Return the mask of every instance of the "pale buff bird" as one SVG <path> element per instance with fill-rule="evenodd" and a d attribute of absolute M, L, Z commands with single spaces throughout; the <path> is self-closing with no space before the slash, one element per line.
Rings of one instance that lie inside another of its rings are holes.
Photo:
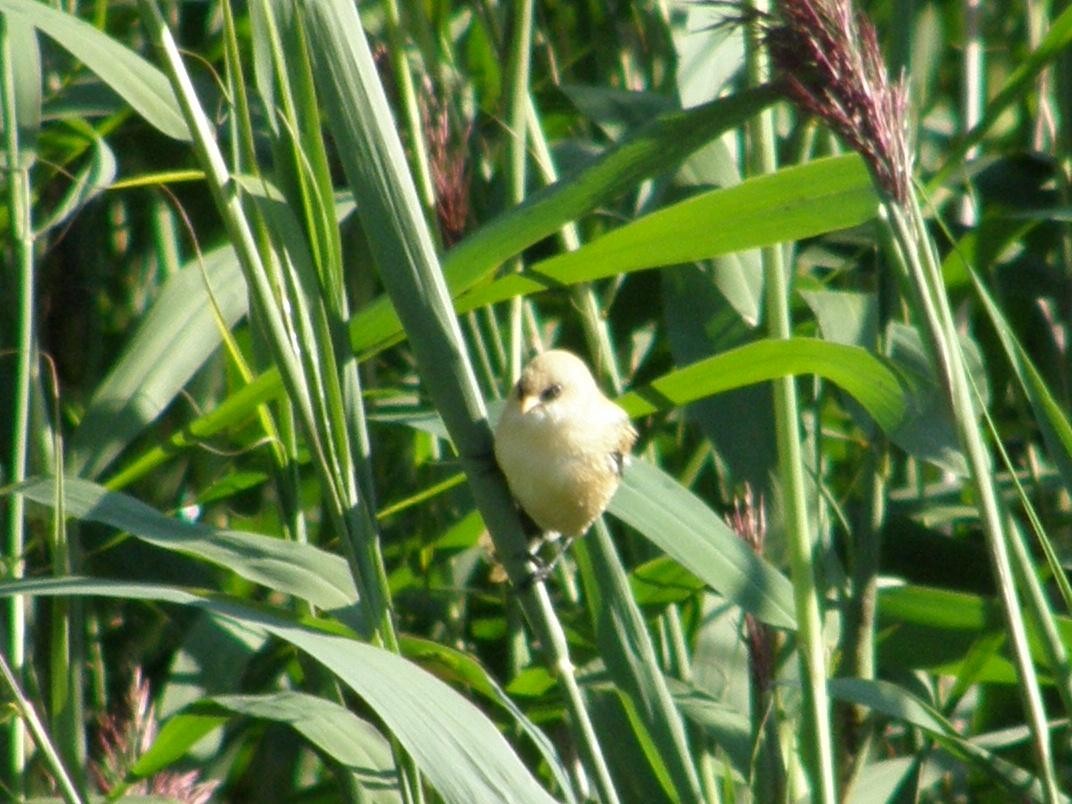
<path fill-rule="evenodd" d="M 553 565 L 572 539 L 582 535 L 605 509 L 618 486 L 624 465 L 638 436 L 625 411 L 602 394 L 584 361 L 565 350 L 550 350 L 529 362 L 510 394 L 495 433 L 495 455 L 515 499 L 541 529 L 563 535 L 568 539 L 541 576 Z"/>

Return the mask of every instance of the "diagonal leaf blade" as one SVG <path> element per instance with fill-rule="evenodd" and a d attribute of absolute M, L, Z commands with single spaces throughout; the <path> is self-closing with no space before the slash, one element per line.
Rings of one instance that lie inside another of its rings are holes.
<path fill-rule="evenodd" d="M 626 470 L 621 484 L 608 510 L 641 533 L 729 601 L 773 626 L 790 629 L 795 627 L 792 587 L 788 579 L 744 544 L 729 527 L 695 495 L 662 470 L 646 462 L 634 461 Z"/>
<path fill-rule="evenodd" d="M 15 595 L 65 595 L 122 597 L 131 600 L 153 600 L 195 607 L 242 623 L 247 628 L 260 628 L 300 649 L 325 666 L 369 704 L 420 767 L 445 801 L 466 804 L 478 801 L 553 802 L 523 764 L 492 722 L 476 707 L 445 683 L 398 655 L 349 638 L 316 631 L 264 608 L 255 608 L 226 598 L 197 595 L 182 589 L 154 584 L 125 583 L 99 579 L 62 578 L 0 583 L 0 598 Z"/>
<path fill-rule="evenodd" d="M 191 138 L 168 80 L 158 69 L 136 53 L 77 17 L 64 13 L 36 0 L 0 0 L 0 12 L 16 16 L 47 35 L 85 64 L 105 83 L 128 102 L 145 120 L 169 137 L 185 141 Z"/>
<path fill-rule="evenodd" d="M 132 497 L 107 490 L 91 482 L 75 478 L 66 478 L 63 483 L 64 503 L 67 515 L 107 525 L 154 545 L 211 562 L 276 591 L 302 598 L 325 610 L 333 610 L 353 605 L 358 597 L 346 561 L 311 545 L 286 541 L 257 534 L 212 528 L 167 517 Z M 55 482 L 51 479 L 36 479 L 14 488 L 14 492 L 49 507 L 55 503 Z"/>

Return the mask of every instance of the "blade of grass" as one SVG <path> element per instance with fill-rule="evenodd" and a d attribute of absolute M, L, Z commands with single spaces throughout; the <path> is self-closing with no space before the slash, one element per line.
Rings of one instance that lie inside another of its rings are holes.
<path fill-rule="evenodd" d="M 28 725 L 35 741 L 55 779 L 58 783 L 65 801 L 74 804 L 81 804 L 84 800 L 75 785 L 71 775 L 66 769 L 31 701 L 24 694 L 13 671 L 4 655 L 0 653 L 0 672 L 22 721 Z"/>
<path fill-rule="evenodd" d="M 340 0 L 302 4 L 316 60 L 327 121 L 337 144 L 347 180 L 361 204 L 361 219 L 383 282 L 409 338 L 423 380 L 452 437 L 477 502 L 513 582 L 519 589 L 530 572 L 525 538 L 504 481 L 493 465 L 490 431 L 483 402 L 450 301 L 397 132 L 363 30 L 353 5 Z M 564 633 L 554 617 L 544 585 L 531 583 L 521 596 L 525 610 L 565 689 L 582 751 L 605 801 L 618 800 L 570 666 Z"/>
<path fill-rule="evenodd" d="M 797 621 L 797 645 L 803 697 L 803 742 L 800 746 L 814 799 L 829 804 L 837 800 L 833 739 L 830 720 L 821 599 L 824 593 L 817 585 L 815 540 L 810 527 L 806 495 L 796 385 L 791 376 L 773 382 L 775 429 L 784 526 L 788 543 Z M 771 338 L 787 340 L 792 333 L 787 265 L 781 248 L 767 246 L 760 251 L 765 280 L 767 326 Z M 751 173 L 758 175 L 771 174 L 776 166 L 773 115 L 767 109 L 749 127 Z M 750 81 L 754 84 L 766 79 L 769 67 L 756 27 L 750 27 L 746 41 L 746 62 Z M 756 2 L 751 5 L 759 13 L 769 12 L 769 3 Z"/>
<path fill-rule="evenodd" d="M 180 140 L 189 140 L 190 134 L 175 96 L 166 76 L 136 53 L 77 17 L 34 0 L 0 0 L 0 11 L 40 30 L 53 39 L 91 69 L 129 103 L 145 120 L 168 136 Z"/>
<path fill-rule="evenodd" d="M 702 799 L 699 780 L 680 713 L 675 705 L 656 657 L 655 649 L 643 618 L 630 592 L 628 578 L 618 558 L 605 523 L 601 519 L 596 522 L 593 533 L 574 547 L 584 582 L 589 611 L 593 619 L 601 655 L 621 695 L 629 702 L 627 709 L 635 714 L 634 728 L 646 734 L 637 736 L 641 746 L 652 747 L 646 753 L 656 777 L 660 779 L 669 798 L 684 801 L 698 801 Z M 591 539 L 601 543 L 595 551 L 589 545 Z"/>
<path fill-rule="evenodd" d="M 14 55 L 15 37 L 31 35 L 25 23 L 4 15 L 0 20 L 0 89 L 4 126 L 4 157 L 9 209 L 8 221 L 13 255 L 13 269 L 17 277 L 16 318 L 16 371 L 12 404 L 10 474 L 14 482 L 21 482 L 27 476 L 29 447 L 32 441 L 30 426 L 31 389 L 38 358 L 35 311 L 35 267 L 30 176 L 33 152 L 21 150 Z M 11 660 L 11 668 L 4 664 L 4 672 L 11 675 L 9 682 L 15 696 L 23 676 L 26 657 L 26 611 L 23 601 L 11 600 L 7 609 L 5 641 L 5 651 Z M 8 507 L 5 552 L 9 559 L 7 577 L 18 579 L 24 572 L 25 524 L 22 500 L 13 500 Z M 8 730 L 8 775 L 15 795 L 22 795 L 26 766 L 24 718 L 14 718 Z"/>
<path fill-rule="evenodd" d="M 323 665 L 371 707 L 415 759 L 444 799 L 450 802 L 498 801 L 553 802 L 527 769 L 489 718 L 456 690 L 397 654 L 356 640 L 336 623 L 295 618 L 286 612 L 221 595 L 202 593 L 171 586 L 81 578 L 62 578 L 0 584 L 0 596 L 23 595 L 48 596 L 62 595 L 101 596 L 164 602 L 205 611 L 236 622 L 250 630 L 266 632 L 291 645 Z"/>

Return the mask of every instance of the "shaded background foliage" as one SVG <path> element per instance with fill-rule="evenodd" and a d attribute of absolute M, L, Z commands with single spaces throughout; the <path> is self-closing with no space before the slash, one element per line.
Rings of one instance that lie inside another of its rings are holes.
<path fill-rule="evenodd" d="M 990 442 L 1011 545 L 1031 556 L 1017 580 L 1050 727 L 1041 737 L 1021 697 L 1035 686 L 1018 668 L 957 430 L 920 316 L 875 217 L 884 196 L 841 140 L 764 89 L 750 89 L 741 27 L 720 24 L 720 5 L 361 3 L 369 60 L 351 6 L 340 3 L 79 3 L 48 14 L 29 0 L 3 0 L 5 95 L 5 188 L 0 359 L 0 422 L 8 583 L 4 656 L 20 679 L 6 737 L 5 792 L 34 794 L 87 791 L 119 749 L 131 752 L 101 792 L 205 796 L 211 779 L 221 800 L 471 798 L 648 800 L 825 798 L 822 751 L 830 751 L 841 795 L 861 800 L 1051 798 L 1069 783 L 1067 662 L 1069 430 L 1068 53 L 1072 17 L 1060 2 L 983 8 L 947 1 L 867 3 L 893 76 L 906 69 L 916 175 L 968 367 L 997 435 Z M 520 358 L 541 343 L 580 351 L 639 423 L 638 461 L 606 518 L 545 590 L 515 591 L 497 565 L 484 522 L 513 575 L 521 532 L 481 451 L 482 421 L 463 433 L 454 426 L 505 393 Z M 770 379 L 797 378 L 809 532 L 834 735 L 813 737 L 807 700 L 818 684 L 799 668 L 800 610 L 789 585 L 791 544 Z M 769 249 L 786 259 L 793 339 L 771 344 Z M 772 108 L 777 175 L 761 178 L 747 158 L 765 144 L 743 125 Z M 726 525 L 747 486 L 761 539 L 749 548 Z M 163 21 L 179 43 L 190 96 L 177 83 L 154 21 Z M 441 268 L 461 326 L 455 334 L 431 279 Z M 176 97 L 196 100 L 213 136 L 207 146 Z M 409 253 L 424 286 L 376 254 Z M 120 50 L 143 54 L 148 62 L 115 72 Z M 28 321 L 34 370 L 20 371 Z M 36 235 L 20 245 L 17 222 L 24 213 Z M 456 363 L 425 358 L 446 353 L 463 337 Z M 213 141 L 229 174 L 212 174 Z"/>

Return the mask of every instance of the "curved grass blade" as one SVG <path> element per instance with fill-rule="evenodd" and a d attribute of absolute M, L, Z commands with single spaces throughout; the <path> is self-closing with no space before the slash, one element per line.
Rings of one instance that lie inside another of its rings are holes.
<path fill-rule="evenodd" d="M 861 404 L 884 431 L 893 436 L 908 416 L 907 390 L 901 378 L 880 359 L 862 348 L 810 338 L 792 338 L 785 340 L 761 340 L 723 353 L 669 373 L 646 386 L 623 395 L 618 402 L 633 418 L 681 406 L 713 394 L 776 378 L 801 374 L 815 374 L 836 384 Z"/>
<path fill-rule="evenodd" d="M 211 562 L 270 589 L 304 599 L 324 610 L 334 610 L 351 606 L 357 601 L 357 594 L 345 560 L 311 545 L 287 541 L 257 534 L 213 528 L 168 517 L 132 497 L 109 491 L 91 482 L 75 478 L 66 478 L 63 485 L 65 511 L 68 515 L 110 526 L 159 547 Z M 55 503 L 55 482 L 50 479 L 36 479 L 9 490 L 50 507 Z"/>
<path fill-rule="evenodd" d="M 261 629 L 301 650 L 325 666 L 370 706 L 418 764 L 444 801 L 462 804 L 483 801 L 553 802 L 551 798 L 522 763 L 492 722 L 476 707 L 445 683 L 398 655 L 346 637 L 319 631 L 268 608 L 257 608 L 220 596 L 209 597 L 174 587 L 83 578 L 64 578 L 0 583 L 0 598 L 15 595 L 70 595 L 120 597 L 129 600 L 152 600 L 194 607 L 240 622 L 245 628 Z"/>
<path fill-rule="evenodd" d="M 164 724 L 149 750 L 139 758 L 131 772 L 144 777 L 155 774 L 181 758 L 197 742 L 212 730 L 222 726 L 235 715 L 276 722 L 290 726 L 326 756 L 330 757 L 350 772 L 372 801 L 400 801 L 396 772 L 388 742 L 372 725 L 337 703 L 298 691 L 286 690 L 262 695 L 220 695 L 198 701 L 172 717 Z"/>
<path fill-rule="evenodd" d="M 0 0 L 0 12 L 15 16 L 44 33 L 82 62 L 119 95 L 144 119 L 164 134 L 178 140 L 190 140 L 190 135 L 169 82 L 163 73 L 139 55 L 81 19 L 57 10 L 36 0 Z"/>
<path fill-rule="evenodd" d="M 572 252 L 562 253 L 458 298 L 456 306 L 460 312 L 517 296 L 581 283 L 648 268 L 669 266 L 799 239 L 859 225 L 875 217 L 878 202 L 869 174 L 858 156 L 848 155 L 823 159 L 757 177 L 728 188 L 714 190 L 660 210 L 614 230 Z"/>
<path fill-rule="evenodd" d="M 967 739 L 960 736 L 955 727 L 934 708 L 893 683 L 881 680 L 869 680 L 854 678 L 830 679 L 828 685 L 831 695 L 840 700 L 864 706 L 889 717 L 908 723 L 925 731 L 953 755 L 965 760 L 1016 795 L 1029 797 L 1034 800 L 1042 800 L 1042 786 L 1038 778 Z"/>
<path fill-rule="evenodd" d="M 607 509 L 641 533 L 725 598 L 770 625 L 788 629 L 795 628 L 793 593 L 789 580 L 766 561 L 759 557 L 699 498 L 668 474 L 653 465 L 635 460 L 625 471 L 621 485 Z"/>

